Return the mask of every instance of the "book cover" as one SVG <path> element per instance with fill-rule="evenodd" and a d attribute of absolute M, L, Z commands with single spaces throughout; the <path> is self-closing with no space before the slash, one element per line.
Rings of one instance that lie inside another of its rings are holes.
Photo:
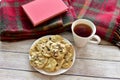
<path fill-rule="evenodd" d="M 61 0 L 35 0 L 26 4 L 22 5 L 23 9 L 27 15 L 30 19 L 34 26 L 38 26 L 37 25 L 46 21 L 49 20 L 49 19 L 54 17 L 66 11 L 68 8 L 65 3 Z"/>

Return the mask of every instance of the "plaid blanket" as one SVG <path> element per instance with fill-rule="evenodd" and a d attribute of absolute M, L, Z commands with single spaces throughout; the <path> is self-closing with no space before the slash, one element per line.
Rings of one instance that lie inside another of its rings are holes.
<path fill-rule="evenodd" d="M 74 20 L 81 18 L 89 19 L 89 20 L 93 21 L 96 26 L 97 30 L 96 34 L 98 34 L 101 38 L 110 42 L 120 47 L 120 8 L 120 1 L 118 0 L 63 0 L 65 3 L 69 8 L 67 12 L 57 16 L 52 19 L 45 22 L 41 24 L 36 27 L 33 27 L 30 21 L 24 12 L 21 6 L 22 5 L 31 1 L 33 0 L 2 0 L 0 3 L 0 40 L 3 41 L 15 41 L 27 39 L 36 38 L 40 37 L 44 35 L 51 34 L 57 34 L 65 31 L 70 30 L 71 25 Z"/>

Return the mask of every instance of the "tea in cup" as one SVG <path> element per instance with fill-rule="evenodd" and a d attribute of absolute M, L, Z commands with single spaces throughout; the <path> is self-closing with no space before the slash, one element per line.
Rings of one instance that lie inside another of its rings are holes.
<path fill-rule="evenodd" d="M 99 36 L 94 34 L 96 33 L 96 28 L 93 22 L 89 20 L 85 19 L 79 19 L 77 20 L 72 23 L 72 27 L 71 27 L 74 40 L 76 46 L 79 47 L 84 47 L 88 42 L 92 43 L 99 44 L 101 40 Z M 94 39 L 96 40 L 93 40 Z"/>

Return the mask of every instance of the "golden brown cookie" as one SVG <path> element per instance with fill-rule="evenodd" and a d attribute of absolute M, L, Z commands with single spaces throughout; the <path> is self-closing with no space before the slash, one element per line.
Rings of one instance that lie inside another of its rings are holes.
<path fill-rule="evenodd" d="M 43 69 L 48 72 L 54 72 L 55 70 L 56 64 L 57 66 L 57 61 L 53 58 L 49 58 L 47 63 Z"/>

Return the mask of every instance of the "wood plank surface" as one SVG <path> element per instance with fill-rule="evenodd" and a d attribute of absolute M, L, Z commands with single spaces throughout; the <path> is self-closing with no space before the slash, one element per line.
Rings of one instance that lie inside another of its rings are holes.
<path fill-rule="evenodd" d="M 100 46 L 93 44 L 88 44 L 86 47 L 82 48 L 75 47 L 77 58 L 83 58 L 96 59 L 111 60 L 115 60 L 119 61 L 120 59 L 120 49 L 119 48 L 115 46 L 111 46 L 105 45 L 106 46 L 102 45 L 98 45 Z M 8 52 L 13 52 L 22 53 L 20 54 L 24 53 L 28 53 L 29 51 L 29 49 L 31 45 L 33 42 L 33 40 L 27 40 L 29 41 L 24 41 L 16 43 L 9 43 L 11 44 L 7 43 L 4 43 L 2 46 L 1 51 Z"/>
<path fill-rule="evenodd" d="M 30 72 L 24 71 L 12 70 L 8 70 L 0 69 L 0 73 L 1 71 L 0 76 L 0 80 L 120 80 L 116 78 L 106 78 L 92 77 L 82 76 L 68 75 L 64 75 L 52 76 L 48 76 L 40 74 L 37 72 Z"/>
<path fill-rule="evenodd" d="M 106 41 L 102 40 L 100 44 L 98 45 L 92 44 L 88 44 L 86 47 L 82 48 L 75 47 L 74 42 L 72 36 L 72 34 L 68 32 L 63 33 L 61 35 L 67 39 L 74 45 L 76 53 L 76 59 L 74 64 L 70 70 L 63 74 L 58 76 L 49 76 L 43 75 L 38 72 L 34 69 L 33 69 L 29 63 L 28 54 L 29 56 L 29 49 L 32 44 L 36 39 L 26 40 L 15 42 L 1 42 L 0 40 L 0 80 L 74 80 L 72 79 L 77 80 L 120 80 L 120 49 L 117 47 Z"/>
<path fill-rule="evenodd" d="M 0 50 L 2 50 L 7 51 L 5 50 L 10 51 L 14 51 L 23 52 L 27 52 L 30 47 L 32 44 L 36 39 L 32 39 L 30 40 L 26 40 L 15 42 L 1 42 L 0 40 L 0 48 L 1 46 Z M 70 32 L 67 32 L 59 34 L 61 35 L 65 38 L 68 39 L 74 46 L 74 43 L 72 35 Z M 112 44 L 106 41 L 102 40 L 100 44 L 103 45 L 108 45 L 111 46 L 109 45 L 114 46 Z M 22 44 L 22 45 L 21 46 L 21 44 Z"/>
<path fill-rule="evenodd" d="M 97 46 L 99 45 L 90 44 L 88 45 L 87 46 L 83 48 L 79 48 L 75 47 L 77 58 L 82 58 L 86 59 L 84 58 L 88 59 L 92 59 L 105 60 L 116 61 L 120 61 L 120 49 L 118 47 L 112 46 L 107 46 L 101 45 Z"/>
<path fill-rule="evenodd" d="M 79 75 L 93 76 L 106 77 L 120 78 L 120 62 L 112 61 L 105 61 L 86 59 L 79 59 L 77 58 L 74 65 L 73 66 L 69 71 L 64 74 Z M 28 54 L 12 53 L 8 53 L 8 52 L 6 53 L 2 52 L 1 54 L 0 52 L 1 57 L 0 55 L 0 68 L 3 69 L 13 69 L 24 70 L 33 71 L 37 71 L 35 70 L 29 65 Z"/>

